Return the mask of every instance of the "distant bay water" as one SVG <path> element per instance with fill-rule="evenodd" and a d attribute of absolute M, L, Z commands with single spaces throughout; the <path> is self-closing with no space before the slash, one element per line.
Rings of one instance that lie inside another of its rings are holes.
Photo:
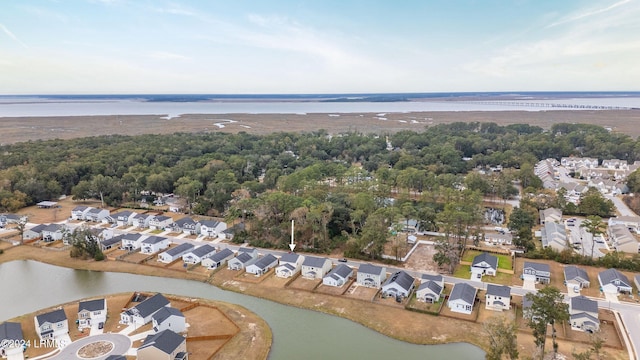
<path fill-rule="evenodd" d="M 0 117 L 96 116 L 120 115 L 158 115 L 170 118 L 186 114 L 298 114 L 323 113 L 331 114 L 350 113 L 393 113 L 459 111 L 539 111 L 562 110 L 604 110 L 629 109 L 640 110 L 640 92 L 568 93 L 450 93 L 428 94 L 375 94 L 281 95 L 58 95 L 36 96 L 0 96 Z"/>

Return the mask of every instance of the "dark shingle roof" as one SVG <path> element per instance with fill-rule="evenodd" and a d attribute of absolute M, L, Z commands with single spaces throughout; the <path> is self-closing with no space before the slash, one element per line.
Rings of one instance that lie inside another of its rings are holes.
<path fill-rule="evenodd" d="M 422 274 L 421 279 L 423 282 L 428 281 L 434 281 L 440 283 L 444 280 L 442 275 L 438 274 Z"/>
<path fill-rule="evenodd" d="M 66 314 L 65 313 L 62 309 L 58 309 L 44 314 L 37 315 L 36 318 L 39 325 L 41 325 L 46 322 L 52 323 L 56 323 L 62 321 L 67 320 Z"/>
<path fill-rule="evenodd" d="M 306 256 L 304 261 L 302 265 L 304 266 L 308 266 L 318 268 L 322 268 L 327 260 L 329 259 L 325 258 L 322 258 L 310 256 Z"/>
<path fill-rule="evenodd" d="M 83 212 L 84 211 L 89 207 L 85 206 L 76 206 L 72 211 L 74 212 L 79 211 Z"/>
<path fill-rule="evenodd" d="M 199 222 L 201 223 L 200 224 L 209 228 L 213 228 L 217 226 L 220 222 L 212 220 L 204 220 Z"/>
<path fill-rule="evenodd" d="M 404 271 L 399 271 L 392 274 L 385 282 L 383 286 L 393 283 L 397 284 L 405 290 L 409 291 L 414 282 L 415 279 Z"/>
<path fill-rule="evenodd" d="M 486 294 L 489 295 L 504 297 L 510 297 L 511 292 L 511 288 L 507 286 L 488 284 Z"/>
<path fill-rule="evenodd" d="M 171 316 L 173 316 L 184 317 L 183 313 L 179 310 L 174 308 L 168 307 L 164 307 L 153 315 L 152 314 L 152 319 L 154 319 L 159 325 Z"/>
<path fill-rule="evenodd" d="M 189 217 L 185 217 L 177 220 L 174 223 L 176 226 L 183 227 L 188 224 L 189 225 L 195 225 L 196 223 L 193 219 Z"/>
<path fill-rule="evenodd" d="M 191 251 L 192 254 L 196 256 L 201 257 L 210 253 L 216 249 L 212 246 L 208 244 L 205 244 Z"/>
<path fill-rule="evenodd" d="M 442 287 L 435 281 L 430 280 L 423 283 L 419 286 L 417 291 L 420 291 L 426 288 L 430 289 L 433 293 L 440 294 L 442 290 Z"/>
<path fill-rule="evenodd" d="M 570 308 L 572 312 L 587 312 L 598 313 L 598 305 L 596 301 L 589 299 L 584 296 L 578 296 L 570 298 Z"/>
<path fill-rule="evenodd" d="M 0 344 L 4 340 L 10 340 L 19 341 L 24 340 L 23 334 L 20 323 L 10 322 L 5 322 L 0 325 Z"/>
<path fill-rule="evenodd" d="M 171 218 L 167 216 L 162 215 L 158 215 L 154 217 L 154 220 L 158 222 L 162 222 L 168 220 L 172 219 Z"/>
<path fill-rule="evenodd" d="M 584 280 L 589 281 L 589 277 L 586 271 L 583 269 L 573 265 L 569 265 L 564 268 L 564 272 L 565 278 L 566 280 L 570 280 L 578 278 L 578 277 Z"/>
<path fill-rule="evenodd" d="M 172 331 L 167 329 L 153 335 L 148 335 L 144 342 L 138 349 L 138 351 L 148 347 L 154 347 L 158 349 L 167 354 L 171 354 L 185 341 L 184 337 Z"/>
<path fill-rule="evenodd" d="M 531 268 L 537 271 L 545 272 L 549 272 L 550 274 L 550 266 L 547 264 L 533 262 L 529 262 L 525 261 L 524 266 L 525 270 L 527 268 Z"/>
<path fill-rule="evenodd" d="M 211 257 L 211 260 L 217 263 L 230 256 L 233 256 L 233 252 L 230 249 L 226 248 L 218 252 Z"/>
<path fill-rule="evenodd" d="M 141 237 L 142 239 L 143 235 L 134 233 L 128 233 L 124 235 L 122 239 L 125 240 L 134 241 L 138 241 Z"/>
<path fill-rule="evenodd" d="M 169 304 L 169 301 L 160 293 L 158 293 L 153 296 L 144 300 L 144 301 L 135 306 L 140 316 L 144 318 L 150 315 Z"/>
<path fill-rule="evenodd" d="M 42 224 L 39 224 L 30 229 L 29 230 L 39 234 L 46 228 L 46 225 Z"/>
<path fill-rule="evenodd" d="M 454 285 L 454 287 L 449 297 L 449 301 L 454 300 L 461 299 L 470 304 L 474 304 L 476 292 L 477 291 L 474 287 L 465 283 L 458 283 Z"/>
<path fill-rule="evenodd" d="M 353 270 L 348 266 L 344 264 L 339 264 L 339 265 L 330 271 L 328 275 L 337 275 L 342 278 L 345 279 L 351 274 Z"/>
<path fill-rule="evenodd" d="M 284 254 L 280 259 L 280 263 L 286 262 L 291 263 L 296 263 L 296 262 L 300 256 L 299 254 L 293 253 L 286 253 L 288 254 Z"/>
<path fill-rule="evenodd" d="M 495 256 L 488 253 L 483 253 L 474 257 L 472 264 L 472 266 L 474 266 L 481 263 L 481 262 L 485 262 L 491 266 L 492 268 L 497 270 L 498 266 L 498 258 Z"/>
<path fill-rule="evenodd" d="M 267 255 L 259 259 L 255 264 L 258 268 L 263 269 L 275 262 L 277 262 L 277 258 L 271 254 L 267 254 Z"/>
<path fill-rule="evenodd" d="M 383 267 L 364 263 L 366 264 L 361 264 L 358 269 L 358 272 L 361 273 L 377 275 L 381 275 L 384 269 Z"/>
<path fill-rule="evenodd" d="M 188 251 L 194 248 L 194 245 L 189 243 L 183 243 L 173 248 L 168 250 L 165 252 L 167 255 L 174 256 L 179 255 Z"/>
<path fill-rule="evenodd" d="M 251 248 L 241 247 L 238 249 L 238 253 L 252 253 L 257 250 L 255 248 Z"/>
<path fill-rule="evenodd" d="M 143 240 L 142 243 L 147 244 L 156 244 L 168 239 L 158 236 L 151 236 L 146 239 Z"/>
<path fill-rule="evenodd" d="M 603 285 L 607 284 L 612 283 L 617 280 L 627 286 L 631 286 L 630 282 L 626 276 L 616 269 L 610 268 L 599 273 L 599 277 Z"/>
<path fill-rule="evenodd" d="M 113 237 L 112 238 L 101 241 L 101 244 L 104 246 L 109 246 L 113 245 L 122 241 L 124 237 L 122 235 L 118 235 Z"/>
<path fill-rule="evenodd" d="M 122 355 L 110 355 L 104 360 L 126 360 L 126 357 Z"/>
<path fill-rule="evenodd" d="M 92 312 L 95 311 L 105 310 L 106 308 L 106 303 L 104 297 L 103 299 L 99 299 L 84 301 L 79 302 L 79 305 L 78 312 L 85 310 Z"/>

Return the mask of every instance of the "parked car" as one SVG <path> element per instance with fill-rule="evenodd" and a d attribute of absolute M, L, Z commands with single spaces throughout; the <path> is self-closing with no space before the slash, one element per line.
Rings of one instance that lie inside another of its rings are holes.
<path fill-rule="evenodd" d="M 348 260 L 346 258 L 342 258 L 337 260 L 340 262 L 344 262 L 345 264 Z"/>

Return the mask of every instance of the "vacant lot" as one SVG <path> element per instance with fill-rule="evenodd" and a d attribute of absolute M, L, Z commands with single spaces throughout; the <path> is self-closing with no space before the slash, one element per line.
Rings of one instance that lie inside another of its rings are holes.
<path fill-rule="evenodd" d="M 438 268 L 437 264 L 433 260 L 433 255 L 436 253 L 434 245 L 429 245 L 419 244 L 414 251 L 404 264 L 404 268 L 411 269 L 418 271 L 431 272 L 438 272 Z"/>
<path fill-rule="evenodd" d="M 303 290 L 307 291 L 311 291 L 317 287 L 322 281 L 321 279 L 307 279 L 301 276 L 297 277 L 293 282 L 292 281 L 288 287 L 288 288 L 293 289 Z"/>

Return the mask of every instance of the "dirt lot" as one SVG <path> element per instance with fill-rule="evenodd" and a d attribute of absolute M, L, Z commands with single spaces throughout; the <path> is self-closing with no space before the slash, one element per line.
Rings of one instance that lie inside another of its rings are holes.
<path fill-rule="evenodd" d="M 203 306 L 199 306 L 184 312 L 185 317 L 189 325 L 188 332 L 188 337 L 209 336 L 218 336 L 227 335 L 231 337 L 239 331 L 238 327 L 217 308 L 215 307 Z"/>
<path fill-rule="evenodd" d="M 301 276 L 300 276 L 292 282 L 290 284 L 287 288 L 294 289 L 303 290 L 307 291 L 311 291 L 317 287 L 322 281 L 321 279 L 307 279 Z"/>
<path fill-rule="evenodd" d="M 347 291 L 351 285 L 351 284 L 355 282 L 354 278 L 342 286 L 338 287 L 333 286 L 329 286 L 321 284 L 316 288 L 315 292 L 331 295 L 341 295 Z"/>
<path fill-rule="evenodd" d="M 77 206 L 85 206 L 100 207 L 101 203 L 98 201 L 73 201 L 70 196 L 60 200 L 56 200 L 59 207 L 46 209 L 35 206 L 26 207 L 18 211 L 17 214 L 23 214 L 28 216 L 29 222 L 38 224 L 60 222 L 68 219 L 71 215 L 71 210 Z"/>
<path fill-rule="evenodd" d="M 427 245 L 419 244 L 414 251 L 404 264 L 404 268 L 411 269 L 418 271 L 431 272 L 437 272 L 438 268 L 437 264 L 433 260 L 433 255 L 435 254 L 435 250 L 434 245 Z"/>
<path fill-rule="evenodd" d="M 367 301 L 372 301 L 374 297 L 378 292 L 378 289 L 373 288 L 369 288 L 359 285 L 354 281 L 349 288 L 345 293 L 344 296 L 350 298 Z"/>

